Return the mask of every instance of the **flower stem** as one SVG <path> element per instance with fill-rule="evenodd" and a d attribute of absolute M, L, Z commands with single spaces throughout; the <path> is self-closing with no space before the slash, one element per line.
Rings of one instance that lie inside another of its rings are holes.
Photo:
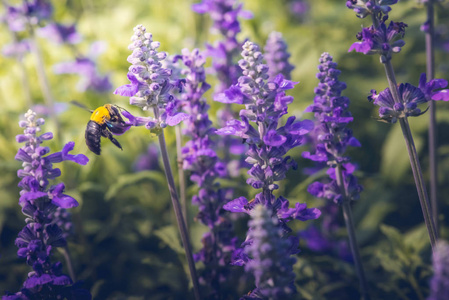
<path fill-rule="evenodd" d="M 186 228 L 188 229 L 188 219 L 186 199 L 186 186 L 185 173 L 183 169 L 182 150 L 182 136 L 181 127 L 180 125 L 175 127 L 176 137 L 177 156 L 178 170 L 179 183 L 180 195 L 181 204 L 184 217 L 185 223 Z"/>
<path fill-rule="evenodd" d="M 73 282 L 76 282 L 75 272 L 74 272 L 72 264 L 69 250 L 67 246 L 64 247 L 59 249 L 62 254 L 63 255 L 66 262 L 69 274 Z"/>
<path fill-rule="evenodd" d="M 353 218 L 352 211 L 345 186 L 344 181 L 341 165 L 337 165 L 336 170 L 336 177 L 337 183 L 342 193 L 343 197 L 343 202 L 342 206 L 343 214 L 346 226 L 348 233 L 350 248 L 352 253 L 360 286 L 361 299 L 365 300 L 369 300 L 370 298 L 368 291 L 368 287 L 363 266 L 362 261 L 360 255 L 355 233 L 355 228 Z"/>
<path fill-rule="evenodd" d="M 420 202 L 424 218 L 428 232 L 432 248 L 434 251 L 436 241 L 438 238 L 434 223 L 427 193 L 422 174 L 422 172 L 410 127 L 407 118 L 400 118 L 399 120 L 408 152 L 411 166 Z M 395 102 L 400 103 L 401 101 L 398 92 L 393 68 L 390 59 L 384 65 L 389 85 Z"/>
<path fill-rule="evenodd" d="M 180 230 L 181 238 L 186 252 L 186 256 L 193 285 L 194 292 L 196 300 L 201 300 L 199 290 L 199 284 L 192 253 L 190 240 L 183 216 L 177 193 L 169 160 L 163 129 L 158 138 L 159 140 L 160 148 L 163 160 L 166 177 L 171 198 L 179 230 Z M 159 113 L 155 107 L 155 116 L 157 117 Z"/>
<path fill-rule="evenodd" d="M 436 150 L 437 148 L 437 139 L 436 110 L 436 104 L 434 101 L 430 101 L 429 112 L 429 130 L 428 130 L 429 146 L 430 179 L 430 197 L 432 212 L 434 219 L 435 229 L 438 233 L 438 175 L 438 162 Z M 429 28 L 425 35 L 426 47 L 426 70 L 428 81 L 434 79 L 435 74 L 435 62 L 434 39 L 434 27 L 435 23 L 434 10 L 434 4 L 433 0 L 429 0 L 427 3 L 427 20 Z"/>
<path fill-rule="evenodd" d="M 61 135 L 59 123 L 55 111 L 55 103 L 54 98 L 51 91 L 49 82 L 45 71 L 43 59 L 41 49 L 40 49 L 34 34 L 33 29 L 30 29 L 31 34 L 30 35 L 30 44 L 31 50 L 34 54 L 36 58 L 36 67 L 38 75 L 38 78 L 47 108 L 49 109 L 49 116 L 53 119 L 55 126 L 55 130 L 56 134 L 59 138 L 57 139 L 61 140 L 60 133 Z"/>

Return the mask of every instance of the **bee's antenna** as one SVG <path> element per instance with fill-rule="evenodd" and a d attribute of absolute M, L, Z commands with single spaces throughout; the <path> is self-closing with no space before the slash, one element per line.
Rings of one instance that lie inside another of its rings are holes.
<path fill-rule="evenodd" d="M 90 109 L 85 105 L 81 103 L 76 100 L 71 100 L 70 103 L 74 105 L 84 109 L 92 113 L 93 113 L 93 110 Z"/>

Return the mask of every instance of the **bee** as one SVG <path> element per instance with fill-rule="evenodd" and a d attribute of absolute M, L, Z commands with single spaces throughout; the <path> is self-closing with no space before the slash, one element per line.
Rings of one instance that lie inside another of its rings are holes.
<path fill-rule="evenodd" d="M 120 135 L 127 131 L 131 125 L 126 123 L 123 119 L 120 112 L 120 107 L 112 104 L 105 104 L 107 105 L 101 106 L 94 110 L 86 109 L 92 113 L 85 131 L 85 138 L 87 147 L 95 154 L 100 155 L 101 151 L 101 137 L 106 137 L 117 147 L 123 151 L 121 144 L 112 135 Z M 72 103 L 83 108 L 87 108 L 84 105 L 73 100 Z"/>

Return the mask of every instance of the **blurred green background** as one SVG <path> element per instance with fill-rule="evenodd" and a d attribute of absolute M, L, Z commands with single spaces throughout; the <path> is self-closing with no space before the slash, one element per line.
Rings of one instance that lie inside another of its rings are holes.
<path fill-rule="evenodd" d="M 245 0 L 243 8 L 255 14 L 252 20 L 241 20 L 240 42 L 247 38 L 263 46 L 270 31 L 282 32 L 291 53 L 291 63 L 296 66 L 291 79 L 300 82 L 291 93 L 295 98 L 289 113 L 299 117 L 312 118 L 312 114 L 301 113 L 313 101 L 318 59 L 322 52 L 329 52 L 342 70 L 340 80 L 346 82 L 348 87 L 343 95 L 350 97 L 354 122 L 350 125 L 363 148 L 350 150 L 353 161 L 359 165 L 358 177 L 364 188 L 360 201 L 354 205 L 357 231 L 369 283 L 374 299 L 424 299 L 428 293 L 428 281 L 431 274 L 429 243 L 400 128 L 376 121 L 377 111 L 366 99 L 370 89 L 384 90 L 387 86 L 383 68 L 377 57 L 347 52 L 361 26 L 369 26 L 369 20 L 358 19 L 353 12 L 347 9 L 343 0 L 315 0 L 308 2 L 310 10 L 303 16 L 293 15 L 288 0 Z M 117 138 L 123 146 L 123 152 L 107 141 L 102 143 L 102 156 L 94 156 L 84 144 L 84 132 L 89 116 L 88 112 L 68 104 L 67 109 L 58 116 L 60 127 L 49 119 L 42 130 L 56 132 L 61 136 L 46 145 L 58 152 L 67 141 L 76 141 L 74 153 L 85 153 L 90 159 L 88 165 L 81 167 L 70 162 L 59 164 L 67 193 L 80 201 L 80 207 L 72 209 L 75 235 L 68 240 L 77 279 L 83 280 L 95 299 L 189 299 L 186 263 L 178 235 L 162 168 L 157 155 L 147 154 L 149 145 L 158 142 L 143 128 L 134 128 L 125 135 Z M 85 53 L 93 41 L 105 41 L 108 49 L 98 57 L 98 67 L 103 74 L 110 74 L 113 88 L 109 93 L 79 92 L 75 87 L 79 79 L 78 75 L 55 75 L 51 69 L 54 64 L 75 59 L 70 48 L 39 39 L 52 92 L 57 102 L 67 103 L 74 98 L 92 109 L 110 102 L 117 104 L 138 115 L 143 113 L 128 105 L 128 98 L 112 95 L 113 89 L 128 82 L 126 75 L 129 65 L 126 59 L 129 54 L 127 47 L 135 25 L 142 23 L 161 45 L 161 50 L 176 55 L 183 48 L 204 48 L 205 42 L 213 43 L 222 37 L 209 30 L 211 22 L 208 16 L 195 14 L 191 9 L 192 0 L 113 1 L 99 0 L 53 1 L 55 9 L 54 20 L 61 23 L 76 23 L 83 40 L 77 47 Z M 14 240 L 25 223 L 18 204 L 17 170 L 22 166 L 14 158 L 19 146 L 14 137 L 22 132 L 17 123 L 28 108 L 21 79 L 21 72 L 16 60 L 0 56 L 0 290 L 18 291 L 30 270 L 23 260 L 17 258 Z M 303 245 L 296 264 L 298 299 L 357 299 L 357 281 L 352 264 L 330 254 L 311 252 Z M 390 19 L 407 23 L 406 46 L 393 59 L 398 81 L 417 85 L 420 73 L 425 72 L 425 55 L 424 34 L 418 29 L 425 20 L 425 9 L 415 1 L 403 1 L 393 7 Z M 449 199 L 449 109 L 446 103 L 437 103 L 441 236 L 447 239 Z M 314 199 L 305 190 L 314 179 L 303 174 L 301 169 L 311 164 L 300 156 L 301 149 L 292 151 L 300 166 L 298 171 L 291 171 L 279 192 L 293 202 L 307 202 L 310 207 L 319 207 L 324 203 Z M 428 114 L 410 120 L 426 180 L 428 176 L 427 134 Z M 27 55 L 24 60 L 34 104 L 45 103 L 37 78 L 35 57 Z M 206 228 L 194 221 L 197 207 L 189 206 L 189 222 L 194 248 L 199 250 L 201 237 Z M 449 10 L 446 2 L 437 7 L 437 21 L 443 38 L 449 39 Z M 437 49 L 437 78 L 449 78 L 449 53 Z M 235 197 L 255 194 L 240 180 L 222 182 L 236 189 Z M 141 154 L 157 164 L 150 170 L 136 171 L 134 165 Z M 12 36 L 3 25 L 0 29 L 0 47 L 12 41 Z M 235 299 L 253 288 L 252 278 L 235 290 Z M 166 136 L 171 153 L 175 153 L 174 131 L 168 128 Z M 237 225 L 239 237 L 244 238 L 246 219 L 241 219 Z M 212 102 L 210 92 L 211 117 L 215 122 L 215 113 L 221 104 Z M 189 181 L 188 194 L 193 195 L 197 189 Z M 292 225 L 297 230 L 303 230 L 307 223 Z M 208 80 L 213 86 L 215 78 L 211 75 Z M 55 256 L 65 264 L 61 254 Z M 176 157 L 172 156 L 173 168 Z M 342 227 L 341 236 L 346 236 Z"/>

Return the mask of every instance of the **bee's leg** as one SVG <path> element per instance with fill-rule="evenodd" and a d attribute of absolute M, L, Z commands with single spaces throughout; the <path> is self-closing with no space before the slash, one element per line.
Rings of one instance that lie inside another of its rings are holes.
<path fill-rule="evenodd" d="M 105 128 L 102 132 L 102 135 L 107 138 L 116 146 L 122 150 L 123 150 L 121 144 L 115 139 L 110 131 L 106 129 Z"/>

